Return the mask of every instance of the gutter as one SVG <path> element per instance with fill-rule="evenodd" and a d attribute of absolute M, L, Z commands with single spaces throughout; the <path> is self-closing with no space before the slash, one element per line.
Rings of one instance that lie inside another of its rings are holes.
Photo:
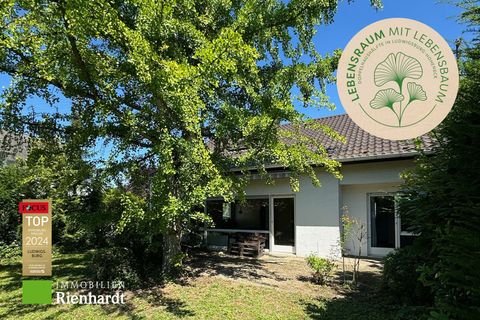
<path fill-rule="evenodd" d="M 367 156 L 363 157 L 347 158 L 342 159 L 340 158 L 333 158 L 336 160 L 342 163 L 362 162 L 366 162 L 373 161 L 371 162 L 382 160 L 394 160 L 398 159 L 398 160 L 410 158 L 415 158 L 413 157 L 417 156 L 421 154 L 418 152 L 408 152 L 410 153 L 399 154 L 381 155 Z M 433 151 L 425 151 L 425 154 L 430 155 L 434 153 Z"/>
<path fill-rule="evenodd" d="M 338 161 L 342 164 L 356 163 L 365 162 L 377 162 L 383 160 L 389 161 L 398 160 L 404 160 L 413 158 L 421 154 L 418 152 L 407 152 L 409 153 L 397 154 L 378 155 L 350 158 L 332 158 Z M 272 169 L 278 169 L 289 170 L 286 167 L 274 164 L 270 164 L 265 166 L 265 170 Z M 255 167 L 250 167 L 246 169 L 249 171 L 254 171 L 258 169 Z M 431 155 L 435 153 L 432 151 L 424 151 L 424 154 Z M 233 172 L 240 172 L 242 169 L 235 168 L 230 170 Z"/>

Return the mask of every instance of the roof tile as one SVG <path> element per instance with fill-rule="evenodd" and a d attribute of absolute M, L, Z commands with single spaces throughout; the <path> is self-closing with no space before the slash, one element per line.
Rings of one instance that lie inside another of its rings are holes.
<path fill-rule="evenodd" d="M 388 158 L 403 157 L 417 153 L 413 139 L 396 141 L 379 138 L 368 133 L 355 124 L 347 114 L 340 115 L 321 118 L 314 120 L 323 125 L 327 125 L 334 130 L 346 138 L 346 144 L 334 140 L 324 134 L 323 132 L 310 129 L 304 129 L 304 134 L 318 139 L 320 143 L 325 146 L 332 158 L 336 159 L 343 162 L 375 158 Z M 436 144 L 429 135 L 425 134 L 420 137 L 425 151 L 431 151 Z M 284 127 L 290 127 L 290 124 L 285 124 Z"/>

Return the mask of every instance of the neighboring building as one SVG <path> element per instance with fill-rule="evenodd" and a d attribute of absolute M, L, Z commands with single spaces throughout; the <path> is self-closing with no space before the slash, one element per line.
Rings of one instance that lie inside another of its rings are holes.
<path fill-rule="evenodd" d="M 395 211 L 394 195 L 402 183 L 400 173 L 413 165 L 413 158 L 417 153 L 413 141 L 394 141 L 381 139 L 371 135 L 361 129 L 346 115 L 316 119 L 321 123 L 326 124 L 347 138 L 346 144 L 334 141 L 319 132 L 309 130 L 306 134 L 317 136 L 333 157 L 342 163 L 343 180 L 339 180 L 324 171 L 320 168 L 316 169 L 322 186 L 318 188 L 313 186 L 309 177 L 303 176 L 300 180 L 300 191 L 296 193 L 292 192 L 289 185 L 289 172 L 280 168 L 270 167 L 270 174 L 275 180 L 275 185 L 268 185 L 261 179 L 252 179 L 246 190 L 247 198 L 246 204 L 226 204 L 220 199 L 207 200 L 207 212 L 212 216 L 215 223 L 215 229 L 207 229 L 207 243 L 211 248 L 226 249 L 232 234 L 240 232 L 265 234 L 267 241 L 267 248 L 272 252 L 284 252 L 304 256 L 314 253 L 324 256 L 339 255 L 340 219 L 346 208 L 348 214 L 362 222 L 367 228 L 367 238 L 362 245 L 362 256 L 383 256 L 392 250 L 408 243 L 413 236 L 404 230 Z M 421 137 L 424 150 L 431 151 L 434 143 L 427 135 Z M 347 247 L 352 250 L 352 241 L 347 241 Z"/>
<path fill-rule="evenodd" d="M 27 158 L 27 144 L 23 141 L 19 139 L 6 134 L 0 131 L 0 165 L 10 164 L 15 162 L 16 158 Z"/>

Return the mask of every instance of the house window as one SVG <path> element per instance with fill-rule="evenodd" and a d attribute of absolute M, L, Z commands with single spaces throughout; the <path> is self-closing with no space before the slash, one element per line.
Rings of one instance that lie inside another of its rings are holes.
<path fill-rule="evenodd" d="M 231 211 L 231 203 L 223 203 L 223 212 L 222 219 L 224 220 L 228 220 L 232 218 Z"/>
<path fill-rule="evenodd" d="M 370 246 L 374 251 L 376 247 L 377 249 L 386 250 L 403 247 L 412 244 L 415 237 L 414 233 L 408 231 L 409 227 L 406 222 L 401 221 L 400 217 L 397 212 L 397 207 L 394 194 L 379 194 L 377 195 L 370 195 L 370 215 L 369 228 Z"/>
<path fill-rule="evenodd" d="M 233 203 L 226 203 L 222 200 L 208 200 L 206 204 L 206 211 L 212 218 L 215 225 L 214 228 L 219 229 L 259 230 L 268 231 L 269 227 L 269 198 L 251 198 L 241 202 L 237 201 Z"/>

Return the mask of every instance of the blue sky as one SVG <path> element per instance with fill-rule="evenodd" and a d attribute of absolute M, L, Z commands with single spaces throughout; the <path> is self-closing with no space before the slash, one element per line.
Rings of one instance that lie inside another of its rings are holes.
<path fill-rule="evenodd" d="M 331 52 L 335 49 L 339 48 L 343 49 L 354 35 L 364 27 L 376 21 L 388 18 L 408 18 L 417 20 L 430 26 L 442 35 L 453 48 L 453 42 L 460 37 L 469 38 L 468 35 L 462 34 L 466 27 L 461 25 L 457 22 L 457 17 L 462 11 L 458 8 L 450 4 L 436 0 L 383 0 L 384 8 L 380 10 L 376 10 L 369 6 L 370 0 L 357 0 L 349 4 L 346 0 L 340 2 L 337 14 L 333 23 L 326 26 L 320 26 L 314 40 L 317 49 L 322 55 Z M 336 110 L 332 111 L 325 109 L 298 108 L 310 116 L 315 118 L 338 114 L 343 114 L 345 112 L 339 101 L 335 85 L 330 85 L 327 90 L 327 94 L 332 102 L 336 105 Z"/>
<path fill-rule="evenodd" d="M 340 3 L 335 20 L 332 24 L 325 26 L 320 26 L 314 40 L 317 50 L 322 54 L 330 53 L 335 49 L 344 48 L 350 39 L 360 30 L 364 27 L 376 21 L 387 18 L 400 17 L 415 19 L 430 26 L 439 32 L 449 43 L 453 43 L 457 38 L 463 36 L 463 32 L 465 28 L 456 21 L 457 17 L 461 10 L 450 4 L 433 0 L 383 0 L 384 8 L 380 10 L 376 10 L 370 6 L 370 0 L 357 0 L 351 3 L 345 0 L 339 2 Z M 336 110 L 318 109 L 297 107 L 304 112 L 309 116 L 315 118 L 345 113 L 341 105 L 334 85 L 329 85 L 327 93 L 331 100 L 336 106 Z M 29 102 L 36 105 L 37 111 L 47 111 L 49 107 L 41 104 L 43 103 L 38 99 L 33 99 Z M 0 74 L 0 90 L 8 86 L 10 82 L 10 78 L 4 74 Z M 61 99 L 63 106 L 58 107 L 68 108 L 68 100 Z"/>

